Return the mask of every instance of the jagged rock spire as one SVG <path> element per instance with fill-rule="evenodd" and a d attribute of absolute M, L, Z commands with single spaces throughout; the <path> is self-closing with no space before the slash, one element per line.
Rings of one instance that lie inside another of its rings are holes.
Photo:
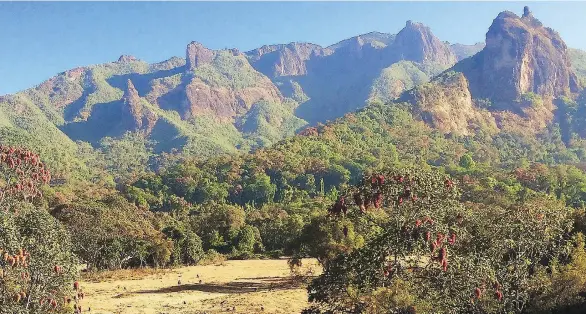
<path fill-rule="evenodd" d="M 528 6 L 525 6 L 524 9 L 523 16 L 521 17 L 532 17 L 532 14 Z"/>
<path fill-rule="evenodd" d="M 465 70 L 475 97 L 482 98 L 489 98 L 498 102 L 509 102 L 517 100 L 521 95 L 531 92 L 548 97 L 557 97 L 566 95 L 577 89 L 577 79 L 571 69 L 566 45 L 560 35 L 552 29 L 544 27 L 531 13 L 526 6 L 522 17 L 507 11 L 501 13 L 495 18 L 486 35 L 486 47 L 474 58 L 481 67 L 472 67 Z"/>

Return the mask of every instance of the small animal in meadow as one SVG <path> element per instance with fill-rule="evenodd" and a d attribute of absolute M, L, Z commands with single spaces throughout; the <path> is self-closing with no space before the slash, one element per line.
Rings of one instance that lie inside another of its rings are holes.
<path fill-rule="evenodd" d="M 261 311 L 264 311 L 264 306 L 261 306 Z"/>
<path fill-rule="evenodd" d="M 178 285 L 181 285 L 181 280 L 179 278 L 178 283 Z"/>
<path fill-rule="evenodd" d="M 202 280 L 199 280 L 199 284 L 203 283 L 202 282 Z"/>

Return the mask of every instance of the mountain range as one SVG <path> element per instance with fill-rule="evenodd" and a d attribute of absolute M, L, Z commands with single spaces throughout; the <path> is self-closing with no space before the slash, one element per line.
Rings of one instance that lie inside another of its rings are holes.
<path fill-rule="evenodd" d="M 79 156 L 84 149 L 103 151 L 113 143 L 145 141 L 154 154 L 175 151 L 204 157 L 250 150 L 270 145 L 309 127 L 333 120 L 373 103 L 406 103 L 416 116 L 447 136 L 472 136 L 480 132 L 495 134 L 503 130 L 536 133 L 554 123 L 561 124 L 565 141 L 570 141 L 574 133 L 586 135 L 586 113 L 582 116 L 567 103 L 580 97 L 586 76 L 586 52 L 568 48 L 558 33 L 542 25 L 526 7 L 521 17 L 509 11 L 497 16 L 488 30 L 485 43 L 470 45 L 446 43 L 435 37 L 429 27 L 409 20 L 398 34 L 372 32 L 347 39 L 328 47 L 307 43 L 268 45 L 246 52 L 235 49 L 212 50 L 195 41 L 187 45 L 184 58 L 174 57 L 162 62 L 151 64 L 124 54 L 115 62 L 76 68 L 60 73 L 39 85 L 15 94 L 0 96 L 0 143 L 30 147 L 55 162 L 48 161 L 63 175 L 83 164 Z"/>

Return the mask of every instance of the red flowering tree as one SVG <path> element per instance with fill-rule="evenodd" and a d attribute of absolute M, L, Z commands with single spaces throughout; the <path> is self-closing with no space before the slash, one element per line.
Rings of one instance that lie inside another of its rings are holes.
<path fill-rule="evenodd" d="M 308 290 L 312 306 L 304 313 L 471 313 L 522 312 L 531 301 L 532 275 L 537 268 L 546 266 L 554 259 L 564 255 L 571 224 L 570 212 L 559 202 L 543 199 L 532 200 L 514 207 L 506 208 L 460 203 L 457 185 L 440 173 L 409 169 L 398 171 L 392 170 L 365 177 L 362 183 L 349 189 L 331 208 L 330 213 L 335 219 L 352 220 L 362 226 L 365 219 L 371 222 L 370 230 L 378 230 L 369 234 L 363 247 L 338 254 L 324 263 L 324 273 L 313 281 Z"/>
<path fill-rule="evenodd" d="M 77 273 L 77 263 L 72 253 L 69 235 L 60 223 L 44 209 L 35 207 L 32 202 L 41 195 L 41 185 L 49 182 L 50 174 L 37 155 L 27 150 L 0 146 L 0 313 L 21 313 L 80 312 L 80 301 L 84 296 L 78 285 L 74 288 L 74 279 Z"/>

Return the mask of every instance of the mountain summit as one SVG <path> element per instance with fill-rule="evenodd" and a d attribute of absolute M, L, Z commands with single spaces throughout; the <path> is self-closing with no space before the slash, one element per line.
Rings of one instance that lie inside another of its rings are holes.
<path fill-rule="evenodd" d="M 420 23 L 409 20 L 404 28 L 397 34 L 393 43 L 389 48 L 397 58 L 421 63 L 432 62 L 449 66 L 454 64 L 457 60 L 453 51 L 443 42 L 433 35 L 430 28 Z"/>
<path fill-rule="evenodd" d="M 527 6 L 521 17 L 509 11 L 502 12 L 495 18 L 486 35 L 486 45 L 479 53 L 458 63 L 451 69 L 436 78 L 429 84 L 418 87 L 402 97 L 413 104 L 413 109 L 429 123 L 446 133 L 469 135 L 476 129 L 492 132 L 505 128 L 523 131 L 538 131 L 550 125 L 558 112 L 554 103 L 561 98 L 575 95 L 579 90 L 578 80 L 571 67 L 567 46 L 557 32 L 544 26 L 532 14 Z"/>
<path fill-rule="evenodd" d="M 497 102 L 505 102 L 517 99 L 522 95 L 528 93 L 533 93 L 546 97 L 554 97 L 566 96 L 578 90 L 577 76 L 571 70 L 567 47 L 558 33 L 551 29 L 543 26 L 541 22 L 534 17 L 527 6 L 521 18 L 512 12 L 505 11 L 499 14 L 493 22 L 486 35 L 486 47 L 479 53 L 473 57 L 468 66 L 463 68 L 463 72 L 469 80 L 471 90 L 474 96 L 480 98 L 488 98 Z"/>
<path fill-rule="evenodd" d="M 451 47 L 434 36 L 430 28 L 420 23 L 407 21 L 405 27 L 396 35 L 375 32 L 359 35 L 345 40 L 326 48 L 317 45 L 305 43 L 292 43 L 285 45 L 277 45 L 265 46 L 245 53 L 253 67 L 273 80 L 283 95 L 297 100 L 300 104 L 296 111 L 296 115 L 313 124 L 334 119 L 366 105 L 370 101 L 376 100 L 385 102 L 394 99 L 402 92 L 420 83 L 428 81 L 431 77 L 454 65 L 458 59 Z M 471 48 L 472 53 L 477 52 Z"/>

